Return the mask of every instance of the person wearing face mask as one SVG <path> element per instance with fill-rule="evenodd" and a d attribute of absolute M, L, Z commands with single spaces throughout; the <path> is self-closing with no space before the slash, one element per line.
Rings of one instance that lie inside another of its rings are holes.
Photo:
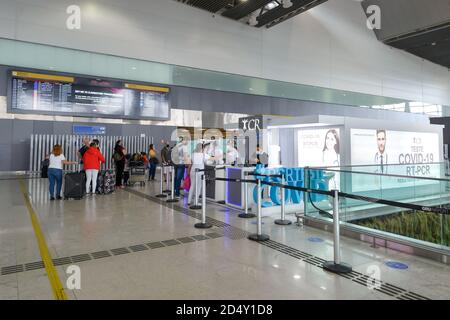
<path fill-rule="evenodd" d="M 223 163 L 223 152 L 220 145 L 217 140 L 213 137 L 212 136 L 212 140 L 209 144 L 207 149 L 205 153 L 206 154 L 208 159 L 206 164 L 210 166 L 215 166 L 224 164 Z"/>

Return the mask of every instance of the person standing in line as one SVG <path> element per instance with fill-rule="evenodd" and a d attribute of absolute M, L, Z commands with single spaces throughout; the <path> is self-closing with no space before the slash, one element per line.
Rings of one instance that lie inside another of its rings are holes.
<path fill-rule="evenodd" d="M 96 148 L 100 150 L 99 146 L 100 142 L 98 139 L 93 139 L 92 142 L 95 143 L 96 147 Z"/>
<path fill-rule="evenodd" d="M 55 200 L 55 182 L 56 184 L 56 199 L 60 200 L 62 199 L 61 195 L 63 175 L 63 165 L 75 165 L 79 163 L 72 161 L 67 161 L 65 157 L 62 153 L 62 147 L 59 145 L 55 145 L 52 152 L 49 157 L 48 176 L 50 184 L 49 187 L 50 200 L 52 201 Z"/>
<path fill-rule="evenodd" d="M 170 163 L 170 158 L 169 154 L 170 150 L 170 147 L 168 143 L 167 144 L 166 142 L 161 150 L 161 163 L 165 165 Z"/>
<path fill-rule="evenodd" d="M 172 149 L 172 155 L 171 159 L 175 165 L 175 182 L 174 180 L 175 196 L 180 198 L 180 189 L 182 180 L 183 180 L 186 167 L 186 163 L 188 160 L 188 150 L 187 145 L 188 141 L 181 136 L 179 143 Z"/>
<path fill-rule="evenodd" d="M 163 168 L 162 166 L 166 166 L 170 164 L 171 164 L 170 149 L 170 145 L 163 140 L 161 142 L 163 143 L 163 147 L 161 151 L 161 169 Z M 169 172 L 170 168 L 166 167 L 165 169 L 164 167 L 164 178 L 166 182 L 167 173 Z"/>
<path fill-rule="evenodd" d="M 157 154 L 153 144 L 151 144 L 149 150 L 149 164 L 150 168 L 149 177 L 149 181 L 151 180 L 155 180 L 156 168 L 158 161 Z"/>
<path fill-rule="evenodd" d="M 89 149 L 85 153 L 83 159 L 84 164 L 84 168 L 86 172 L 86 194 L 95 194 L 96 190 L 98 174 L 101 164 L 106 162 L 103 156 L 99 150 L 95 142 L 92 142 Z M 92 190 L 93 191 L 89 192 L 91 184 L 92 181 Z"/>
<path fill-rule="evenodd" d="M 86 136 L 83 140 L 83 146 L 79 149 L 78 154 L 78 156 L 80 160 L 80 165 L 83 165 L 83 157 L 85 153 L 90 147 L 90 139 L 87 137 Z"/>
<path fill-rule="evenodd" d="M 203 144 L 198 143 L 192 155 L 192 160 L 189 166 L 188 171 L 190 174 L 191 185 L 189 190 L 188 199 L 188 204 L 193 204 L 192 199 L 195 194 L 195 190 L 197 181 L 196 176 L 196 169 L 202 170 L 206 167 L 204 166 L 207 155 L 204 152 Z M 202 185 L 199 180 L 198 192 L 196 201 L 197 200 L 202 191 Z M 197 177 L 200 178 L 201 174 Z"/>
<path fill-rule="evenodd" d="M 114 150 L 113 156 L 113 160 L 115 164 L 116 170 L 116 187 L 119 188 L 125 188 L 122 184 L 123 172 L 124 174 L 125 160 L 126 150 L 123 145 L 123 142 L 119 139 L 116 143 Z"/>

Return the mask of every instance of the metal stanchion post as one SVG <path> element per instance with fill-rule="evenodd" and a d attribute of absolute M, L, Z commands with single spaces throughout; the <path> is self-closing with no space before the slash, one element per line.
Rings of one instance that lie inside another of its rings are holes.
<path fill-rule="evenodd" d="M 174 166 L 173 169 L 171 177 L 171 198 L 165 201 L 169 203 L 178 202 L 179 199 L 175 198 L 175 179 L 176 171 Z"/>
<path fill-rule="evenodd" d="M 250 240 L 257 241 L 266 241 L 270 239 L 269 235 L 263 234 L 262 233 L 262 227 L 261 206 L 261 180 L 257 178 L 257 233 L 253 234 L 248 237 Z"/>
<path fill-rule="evenodd" d="M 238 217 L 243 218 L 253 218 L 257 216 L 254 214 L 248 213 L 249 210 L 248 205 L 248 183 L 246 182 L 244 182 L 244 213 L 239 214 Z M 246 178 L 246 176 L 243 177 Z"/>
<path fill-rule="evenodd" d="M 204 229 L 210 228 L 213 226 L 212 225 L 207 223 L 206 220 L 206 175 L 205 172 L 202 176 L 202 222 L 200 223 L 194 224 L 195 228 Z"/>
<path fill-rule="evenodd" d="M 338 190 L 333 190 L 334 197 L 333 206 L 333 214 L 334 248 L 334 261 L 328 261 L 323 264 L 323 268 L 328 271 L 336 273 L 348 273 L 352 272 L 352 267 L 349 265 L 341 262 L 340 255 L 340 234 L 339 211 L 339 194 Z"/>
<path fill-rule="evenodd" d="M 190 209 L 196 210 L 198 209 L 202 209 L 202 206 L 198 204 L 199 193 L 198 195 L 199 181 L 198 177 L 199 175 L 199 170 L 197 167 L 195 170 L 195 178 L 194 176 L 195 182 L 195 191 L 194 198 L 195 196 L 194 205 L 190 206 Z"/>
<path fill-rule="evenodd" d="M 285 190 L 284 185 L 285 181 L 284 174 L 282 174 L 281 181 L 281 185 L 282 183 L 283 187 L 281 187 L 281 219 L 275 220 L 275 222 L 274 223 L 278 225 L 289 225 L 293 223 L 289 220 L 286 220 L 285 217 Z"/>
<path fill-rule="evenodd" d="M 170 186 L 170 178 L 171 172 L 173 168 L 169 165 L 167 166 L 168 170 L 166 172 L 166 190 L 162 191 L 165 193 L 169 194 L 171 193 Z"/>
<path fill-rule="evenodd" d="M 308 193 L 305 191 L 303 192 L 304 216 L 307 216 L 308 210 Z M 308 189 L 309 187 L 309 171 L 308 167 L 305 167 L 304 170 L 304 188 Z"/>
<path fill-rule="evenodd" d="M 164 166 L 162 165 L 161 164 L 160 180 L 160 193 L 155 196 L 159 198 L 163 198 L 167 197 L 167 195 L 163 193 L 163 174 Z"/>

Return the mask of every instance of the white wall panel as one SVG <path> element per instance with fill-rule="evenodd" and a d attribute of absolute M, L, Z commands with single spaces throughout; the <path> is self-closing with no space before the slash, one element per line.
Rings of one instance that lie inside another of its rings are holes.
<path fill-rule="evenodd" d="M 378 95 L 382 94 L 404 99 L 419 100 L 450 105 L 450 72 L 446 69 L 402 51 L 394 49 L 379 42 L 372 31 L 366 28 L 365 15 L 359 2 L 352 0 L 332 0 L 270 29 L 256 29 L 219 16 L 213 17 L 207 12 L 169 0 L 94 0 L 90 1 L 72 0 L 0 0 L 0 37 L 140 59 L 278 80 Z M 120 68 L 130 73 L 145 75 L 155 70 L 133 70 L 133 66 L 118 62 L 113 56 L 108 60 L 92 58 L 81 52 L 74 55 L 74 63 L 81 65 L 90 73 L 108 67 L 111 71 Z M 82 7 L 82 29 L 78 31 L 68 31 L 65 26 L 67 5 L 78 4 Z M 19 50 L 15 54 L 31 66 L 49 69 L 35 57 L 27 57 L 27 53 Z M 57 70 L 60 62 L 56 53 L 53 67 Z M 5 55 L 12 55 L 7 52 L 0 52 Z"/>

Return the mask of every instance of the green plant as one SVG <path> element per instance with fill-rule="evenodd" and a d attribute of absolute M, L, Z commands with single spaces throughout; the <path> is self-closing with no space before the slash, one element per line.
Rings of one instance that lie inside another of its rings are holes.
<path fill-rule="evenodd" d="M 356 221 L 353 223 L 369 228 L 375 229 L 425 241 L 450 246 L 450 215 L 443 215 L 420 211 L 403 211 L 403 212 Z"/>

